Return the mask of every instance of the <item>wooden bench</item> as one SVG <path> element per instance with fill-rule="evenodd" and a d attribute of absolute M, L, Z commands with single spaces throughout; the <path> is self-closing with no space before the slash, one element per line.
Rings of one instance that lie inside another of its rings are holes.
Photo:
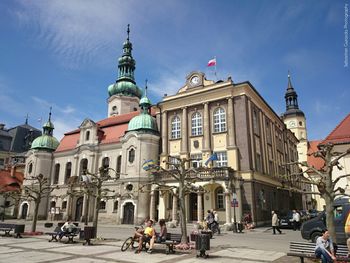
<path fill-rule="evenodd" d="M 11 236 L 10 232 L 14 230 L 15 238 L 22 238 L 21 233 L 23 233 L 25 228 L 25 225 L 17 224 L 0 223 L 0 231 L 6 232 L 4 236 L 10 237 Z"/>
<path fill-rule="evenodd" d="M 315 245 L 314 243 L 304 242 L 290 242 L 290 249 L 289 247 L 290 252 L 287 253 L 287 256 L 299 257 L 301 263 L 304 263 L 304 258 L 309 258 L 316 259 L 315 252 Z M 347 257 L 348 253 L 348 251 L 347 246 L 343 245 L 337 245 L 336 256 L 338 262 L 350 262 L 350 258 Z"/>
<path fill-rule="evenodd" d="M 64 237 L 67 237 L 68 239 L 69 240 L 65 243 L 74 243 L 74 237 L 75 237 L 79 234 L 80 230 L 80 228 L 74 228 L 72 232 L 66 232 L 62 233 L 61 228 L 62 227 L 57 226 L 54 230 L 53 232 L 47 232 L 44 234 L 51 236 L 51 239 L 47 241 L 50 242 L 54 241 L 58 242 L 62 240 L 61 239 Z M 61 234 L 61 238 L 60 236 Z"/>
<path fill-rule="evenodd" d="M 175 245 L 180 243 L 182 235 L 180 234 L 171 233 L 167 233 L 166 240 L 161 242 L 154 242 L 157 244 L 162 244 L 166 245 L 166 254 L 173 253 L 175 253 L 174 248 Z"/>

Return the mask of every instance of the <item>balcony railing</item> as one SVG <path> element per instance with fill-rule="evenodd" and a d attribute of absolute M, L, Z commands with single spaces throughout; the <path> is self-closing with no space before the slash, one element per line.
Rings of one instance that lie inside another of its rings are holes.
<path fill-rule="evenodd" d="M 228 167 L 216 167 L 212 168 L 200 167 L 188 171 L 188 179 L 193 179 L 198 178 L 201 180 L 208 181 L 213 179 L 218 180 L 228 180 L 233 178 L 234 176 L 234 171 L 232 168 Z M 171 181 L 175 179 L 168 173 L 173 172 L 174 172 L 176 175 L 175 170 L 169 170 L 169 172 L 163 171 L 161 171 L 153 173 L 155 182 L 156 181 Z"/>

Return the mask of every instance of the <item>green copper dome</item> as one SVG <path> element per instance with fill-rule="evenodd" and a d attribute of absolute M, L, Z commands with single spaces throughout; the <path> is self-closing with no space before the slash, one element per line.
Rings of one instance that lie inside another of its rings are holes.
<path fill-rule="evenodd" d="M 31 149 L 42 149 L 46 150 L 55 151 L 57 148 L 59 144 L 58 140 L 55 137 L 47 135 L 43 135 L 37 138 L 32 142 Z"/>
<path fill-rule="evenodd" d="M 122 56 L 118 60 L 118 77 L 116 82 L 108 87 L 108 93 L 110 97 L 114 95 L 119 95 L 135 97 L 141 98 L 142 92 L 137 86 L 135 81 L 134 76 L 135 67 L 136 63 L 132 56 L 132 44 L 129 40 L 129 35 L 130 31 L 128 26 L 127 32 L 128 36 L 123 45 L 123 52 Z"/>
<path fill-rule="evenodd" d="M 147 130 L 154 132 L 158 132 L 156 120 L 152 116 L 147 113 L 141 113 L 141 114 L 131 119 L 128 126 L 128 131 L 132 131 Z"/>
<path fill-rule="evenodd" d="M 131 119 L 128 126 L 128 131 L 148 131 L 154 133 L 158 133 L 157 123 L 156 122 L 155 118 L 150 115 L 149 113 L 149 109 L 152 105 L 151 102 L 147 96 L 147 82 L 146 80 L 146 84 L 145 93 L 144 95 L 141 99 L 139 104 L 141 109 L 141 114 Z"/>
<path fill-rule="evenodd" d="M 57 148 L 59 144 L 58 140 L 54 137 L 53 136 L 54 125 L 51 121 L 51 107 L 50 109 L 49 118 L 47 122 L 43 125 L 43 135 L 39 137 L 38 137 L 32 142 L 31 149 L 41 149 L 51 151 L 55 151 Z"/>

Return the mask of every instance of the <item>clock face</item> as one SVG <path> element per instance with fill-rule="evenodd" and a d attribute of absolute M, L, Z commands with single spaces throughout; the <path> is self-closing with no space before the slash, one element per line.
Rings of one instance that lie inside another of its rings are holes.
<path fill-rule="evenodd" d="M 193 76 L 190 81 L 192 85 L 197 85 L 199 82 L 199 77 L 197 76 Z"/>
<path fill-rule="evenodd" d="M 289 123 L 289 127 L 295 127 L 296 125 L 296 123 L 294 121 L 290 121 Z"/>

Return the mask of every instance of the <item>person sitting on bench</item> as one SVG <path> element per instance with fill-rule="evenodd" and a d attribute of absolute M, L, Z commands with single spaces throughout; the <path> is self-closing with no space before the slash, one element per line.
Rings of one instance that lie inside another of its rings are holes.
<path fill-rule="evenodd" d="M 160 230 L 160 232 L 157 236 L 157 242 L 160 243 L 165 241 L 166 239 L 167 233 L 167 229 L 165 221 L 165 219 L 160 219 L 159 222 Z"/>
<path fill-rule="evenodd" d="M 63 239 L 61 238 L 66 234 L 71 233 L 77 228 L 73 223 L 71 219 L 69 218 L 61 228 L 61 232 L 59 234 L 59 239 Z"/>
<path fill-rule="evenodd" d="M 143 235 L 139 237 L 139 244 L 138 249 L 134 252 L 136 253 L 140 253 L 142 249 L 144 241 L 145 242 L 150 242 L 150 246 L 147 252 L 152 254 L 152 250 L 154 245 L 156 235 L 153 226 L 153 220 L 149 219 L 147 222 L 146 227 L 143 232 Z"/>
<path fill-rule="evenodd" d="M 336 260 L 334 248 L 333 243 L 330 237 L 329 233 L 327 229 L 323 229 L 325 230 L 322 230 L 322 236 L 318 237 L 316 241 L 315 254 L 317 258 L 321 258 L 322 263 L 331 263 L 335 261 Z"/>

